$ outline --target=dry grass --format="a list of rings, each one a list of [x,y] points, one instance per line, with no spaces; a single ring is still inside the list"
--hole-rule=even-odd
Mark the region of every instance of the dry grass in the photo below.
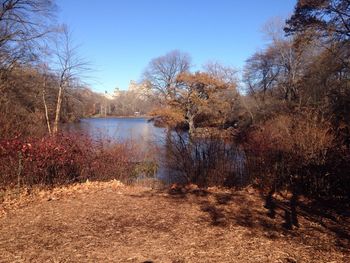
[[[277,206],[275,218],[270,218],[259,193],[252,189],[233,191],[213,188],[206,191],[193,187],[188,189],[174,188],[169,191],[140,187],[124,186],[116,181],[104,183],[90,183],[60,188],[49,191],[38,191],[22,196],[22,200],[5,198],[0,208],[3,212],[6,207],[7,212],[0,217],[0,262],[224,262],[350,262],[349,245],[349,218],[343,216],[319,217],[300,209],[299,223],[300,227],[291,231],[283,228],[283,201]]]

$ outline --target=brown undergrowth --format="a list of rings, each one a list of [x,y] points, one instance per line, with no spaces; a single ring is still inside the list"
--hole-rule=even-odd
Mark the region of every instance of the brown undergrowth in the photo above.
[[[275,198],[274,217],[264,206],[264,202],[259,192],[251,188],[237,191],[215,188],[204,190],[194,186],[184,187],[175,186],[168,190],[136,186],[126,186],[117,181],[109,182],[90,182],[48,190],[28,193],[21,199],[7,204],[8,213],[2,214],[0,221],[0,262],[349,262],[349,215],[331,212],[319,214],[306,202],[298,207],[299,227],[289,230],[284,227],[286,213],[288,209],[282,198]],[[6,208],[3,201],[1,211]]]

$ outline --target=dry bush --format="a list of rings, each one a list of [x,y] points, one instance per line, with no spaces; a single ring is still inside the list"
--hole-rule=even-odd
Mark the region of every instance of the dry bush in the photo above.
[[[48,136],[41,138],[33,137],[6,139],[0,140],[0,187],[9,187],[17,185],[24,185],[28,186],[39,185],[51,185],[65,184],[79,181],[92,180],[105,180],[116,179],[125,181],[129,181],[140,175],[140,165],[144,165],[144,161],[136,145],[130,142],[116,143],[107,147],[100,147],[89,138],[81,135],[67,134],[60,134],[56,136]]]
[[[166,143],[166,166],[171,178],[176,182],[193,183],[203,187],[223,185],[226,186],[242,186],[247,180],[244,170],[244,155],[237,145],[217,137],[195,137],[189,138],[188,134],[174,133],[168,136]]]
[[[138,176],[141,176],[147,174],[140,168],[148,166],[146,165],[154,162],[147,160],[146,161],[146,157],[137,144],[130,140],[116,143],[112,142],[97,146],[98,145],[94,145],[93,158],[90,165],[91,169],[91,173],[90,178],[96,180],[107,180],[115,178],[124,182],[131,182],[137,179]],[[151,172],[146,175],[150,176]],[[156,174],[154,172],[152,175]]]
[[[288,115],[280,115],[268,121],[257,129],[250,133],[248,141],[245,146],[247,159],[247,168],[249,171],[265,189],[276,190],[286,189],[314,197],[327,197],[334,194],[333,183],[338,180],[335,174],[331,177],[330,157],[334,150],[333,144],[334,140],[334,136],[330,131],[330,124],[326,121],[319,119],[316,114],[309,112],[307,113]]]
[[[45,135],[47,132],[43,118],[43,114],[37,111],[30,111],[25,109],[19,105],[14,101],[2,101],[0,97],[0,138],[12,138],[16,136],[28,136],[37,135],[35,136]]]

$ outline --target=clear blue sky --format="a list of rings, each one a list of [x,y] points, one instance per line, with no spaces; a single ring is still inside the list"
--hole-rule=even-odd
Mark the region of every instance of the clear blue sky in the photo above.
[[[143,71],[151,59],[175,49],[187,52],[191,55],[193,63],[197,69],[203,64],[209,61],[217,61],[240,68],[242,68],[246,59],[258,49],[264,47],[264,41],[261,29],[268,19],[278,16],[287,17],[292,13],[296,0],[152,0],[57,0],[59,11],[58,20],[62,23],[66,23],[72,31],[74,42],[81,45],[80,50],[81,55],[91,63],[94,70],[90,74],[91,78],[89,82],[93,90],[101,92],[105,91],[112,92],[116,86],[122,89],[127,89],[130,80],[139,80]]]

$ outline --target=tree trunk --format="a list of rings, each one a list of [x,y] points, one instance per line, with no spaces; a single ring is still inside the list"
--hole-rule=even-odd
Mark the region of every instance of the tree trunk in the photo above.
[[[63,84],[60,84],[59,89],[57,101],[55,117],[54,125],[53,129],[53,133],[54,135],[57,134],[58,130],[59,123],[60,117],[61,107],[62,103],[63,91]]]
[[[51,136],[52,133],[51,130],[50,122],[48,114],[48,110],[45,97],[45,89],[46,83],[44,83],[44,86],[42,94],[44,107],[45,111],[45,117],[46,121],[49,134]]]
[[[189,132],[190,136],[193,135],[193,134],[195,130],[194,120],[194,116],[189,116],[188,118]]]

